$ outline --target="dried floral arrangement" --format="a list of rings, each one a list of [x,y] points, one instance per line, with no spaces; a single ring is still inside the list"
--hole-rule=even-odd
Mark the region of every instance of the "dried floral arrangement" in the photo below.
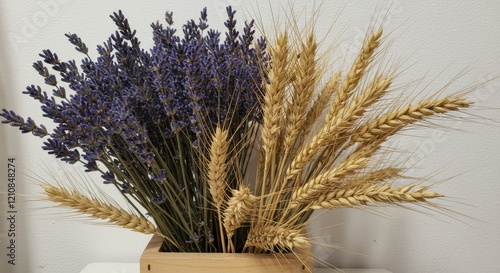
[[[383,41],[381,28],[369,32],[356,58],[349,69],[331,73],[325,56],[318,55],[318,43],[312,30],[304,36],[292,31],[283,31],[273,40],[268,37],[255,39],[254,21],[246,22],[241,34],[236,28],[235,11],[228,6],[225,37],[208,27],[206,8],[202,11],[199,21],[189,20],[179,35],[173,27],[172,13],[166,13],[165,24],[152,23],[154,46],[148,50],[143,49],[122,12],[111,15],[118,29],[104,44],[97,47],[98,56],[95,61],[89,56],[87,47],[76,34],[67,34],[68,39],[84,57],[80,64],[74,61],[61,61],[55,53],[45,49],[41,55],[43,61],[35,62],[33,66],[53,92],[50,96],[38,86],[29,85],[23,93],[40,102],[43,115],[56,124],[51,132],[43,125],[38,125],[31,118],[25,119],[11,110],[3,109],[1,115],[6,123],[46,140],[43,149],[65,162],[83,164],[87,171],[100,172],[105,183],[116,187],[135,210],[129,211],[92,195],[62,185],[42,184],[46,197],[61,205],[133,230],[164,237],[166,250],[184,252],[287,252],[307,247],[311,243],[303,231],[315,210],[384,204],[397,205],[411,202],[432,207],[431,199],[443,196],[416,182],[397,185],[405,170],[402,164],[384,159],[384,142],[412,125],[436,116],[448,115],[470,106],[471,102],[464,97],[465,92],[442,96],[437,94],[411,102],[389,98],[397,72],[377,65],[377,51]],[[250,165],[252,155],[259,159]]]

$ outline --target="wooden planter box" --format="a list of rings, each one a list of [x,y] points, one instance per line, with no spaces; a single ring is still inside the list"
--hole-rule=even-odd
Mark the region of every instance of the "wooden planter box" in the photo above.
[[[277,273],[281,272],[292,273],[306,273],[314,271],[313,266],[312,252],[299,254],[259,254],[237,253],[232,254],[220,253],[182,253],[160,252],[162,241],[160,237],[154,236],[144,251],[140,259],[140,273],[232,273],[236,272],[241,273]]]

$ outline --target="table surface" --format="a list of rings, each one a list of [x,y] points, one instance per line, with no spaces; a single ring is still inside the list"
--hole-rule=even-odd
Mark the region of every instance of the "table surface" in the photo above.
[[[91,263],[86,266],[80,273],[139,273],[140,270],[139,263]],[[364,269],[348,268],[336,269],[316,268],[314,272],[317,273],[379,273],[390,273],[392,272],[382,269]]]

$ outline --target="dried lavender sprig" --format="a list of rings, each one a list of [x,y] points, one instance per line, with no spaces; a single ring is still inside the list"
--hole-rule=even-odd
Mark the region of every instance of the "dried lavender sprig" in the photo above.
[[[41,87],[33,85],[27,87],[25,93],[40,102],[43,116],[54,122],[55,126],[50,134],[43,125],[37,126],[32,119],[25,120],[12,111],[3,110],[4,123],[12,124],[23,131],[47,137],[42,149],[68,163],[82,162],[88,171],[101,171],[105,183],[115,185],[126,197],[137,201],[154,213],[153,217],[159,222],[172,221],[178,222],[179,240],[187,249],[218,249],[221,245],[213,235],[220,233],[213,225],[212,206],[202,206],[207,198],[199,194],[207,189],[201,173],[199,160],[206,155],[207,150],[203,142],[209,132],[218,124],[225,124],[235,141],[233,145],[248,145],[246,141],[237,140],[245,137],[250,124],[261,119],[258,105],[260,101],[261,63],[265,58],[265,40],[260,38],[254,47],[253,21],[245,23],[241,36],[237,28],[234,9],[228,8],[227,35],[221,39],[220,33],[208,28],[208,16],[206,8],[201,11],[199,20],[189,20],[178,33],[172,28],[173,20],[172,13],[165,13],[166,27],[158,23],[152,24],[154,45],[150,50],[142,49],[133,29],[121,11],[114,13],[111,17],[118,29],[106,42],[97,47],[98,57],[92,60],[88,55],[89,49],[76,34],[67,33],[66,37],[79,53],[86,54],[81,62],[60,60],[58,55],[50,50],[44,50],[39,56],[44,60],[36,62],[33,66],[52,90],[52,96],[47,95]],[[180,191],[184,202],[177,202]],[[243,163],[249,160],[238,159]]]

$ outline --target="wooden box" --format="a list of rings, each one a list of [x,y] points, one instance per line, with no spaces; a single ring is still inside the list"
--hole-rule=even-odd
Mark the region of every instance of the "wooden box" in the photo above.
[[[286,254],[260,254],[238,253],[182,253],[160,252],[162,241],[160,237],[154,236],[144,251],[140,259],[140,272],[143,273],[244,273],[277,273],[281,272],[292,273],[306,273],[313,272],[313,260],[311,251],[296,254],[292,253]]]

